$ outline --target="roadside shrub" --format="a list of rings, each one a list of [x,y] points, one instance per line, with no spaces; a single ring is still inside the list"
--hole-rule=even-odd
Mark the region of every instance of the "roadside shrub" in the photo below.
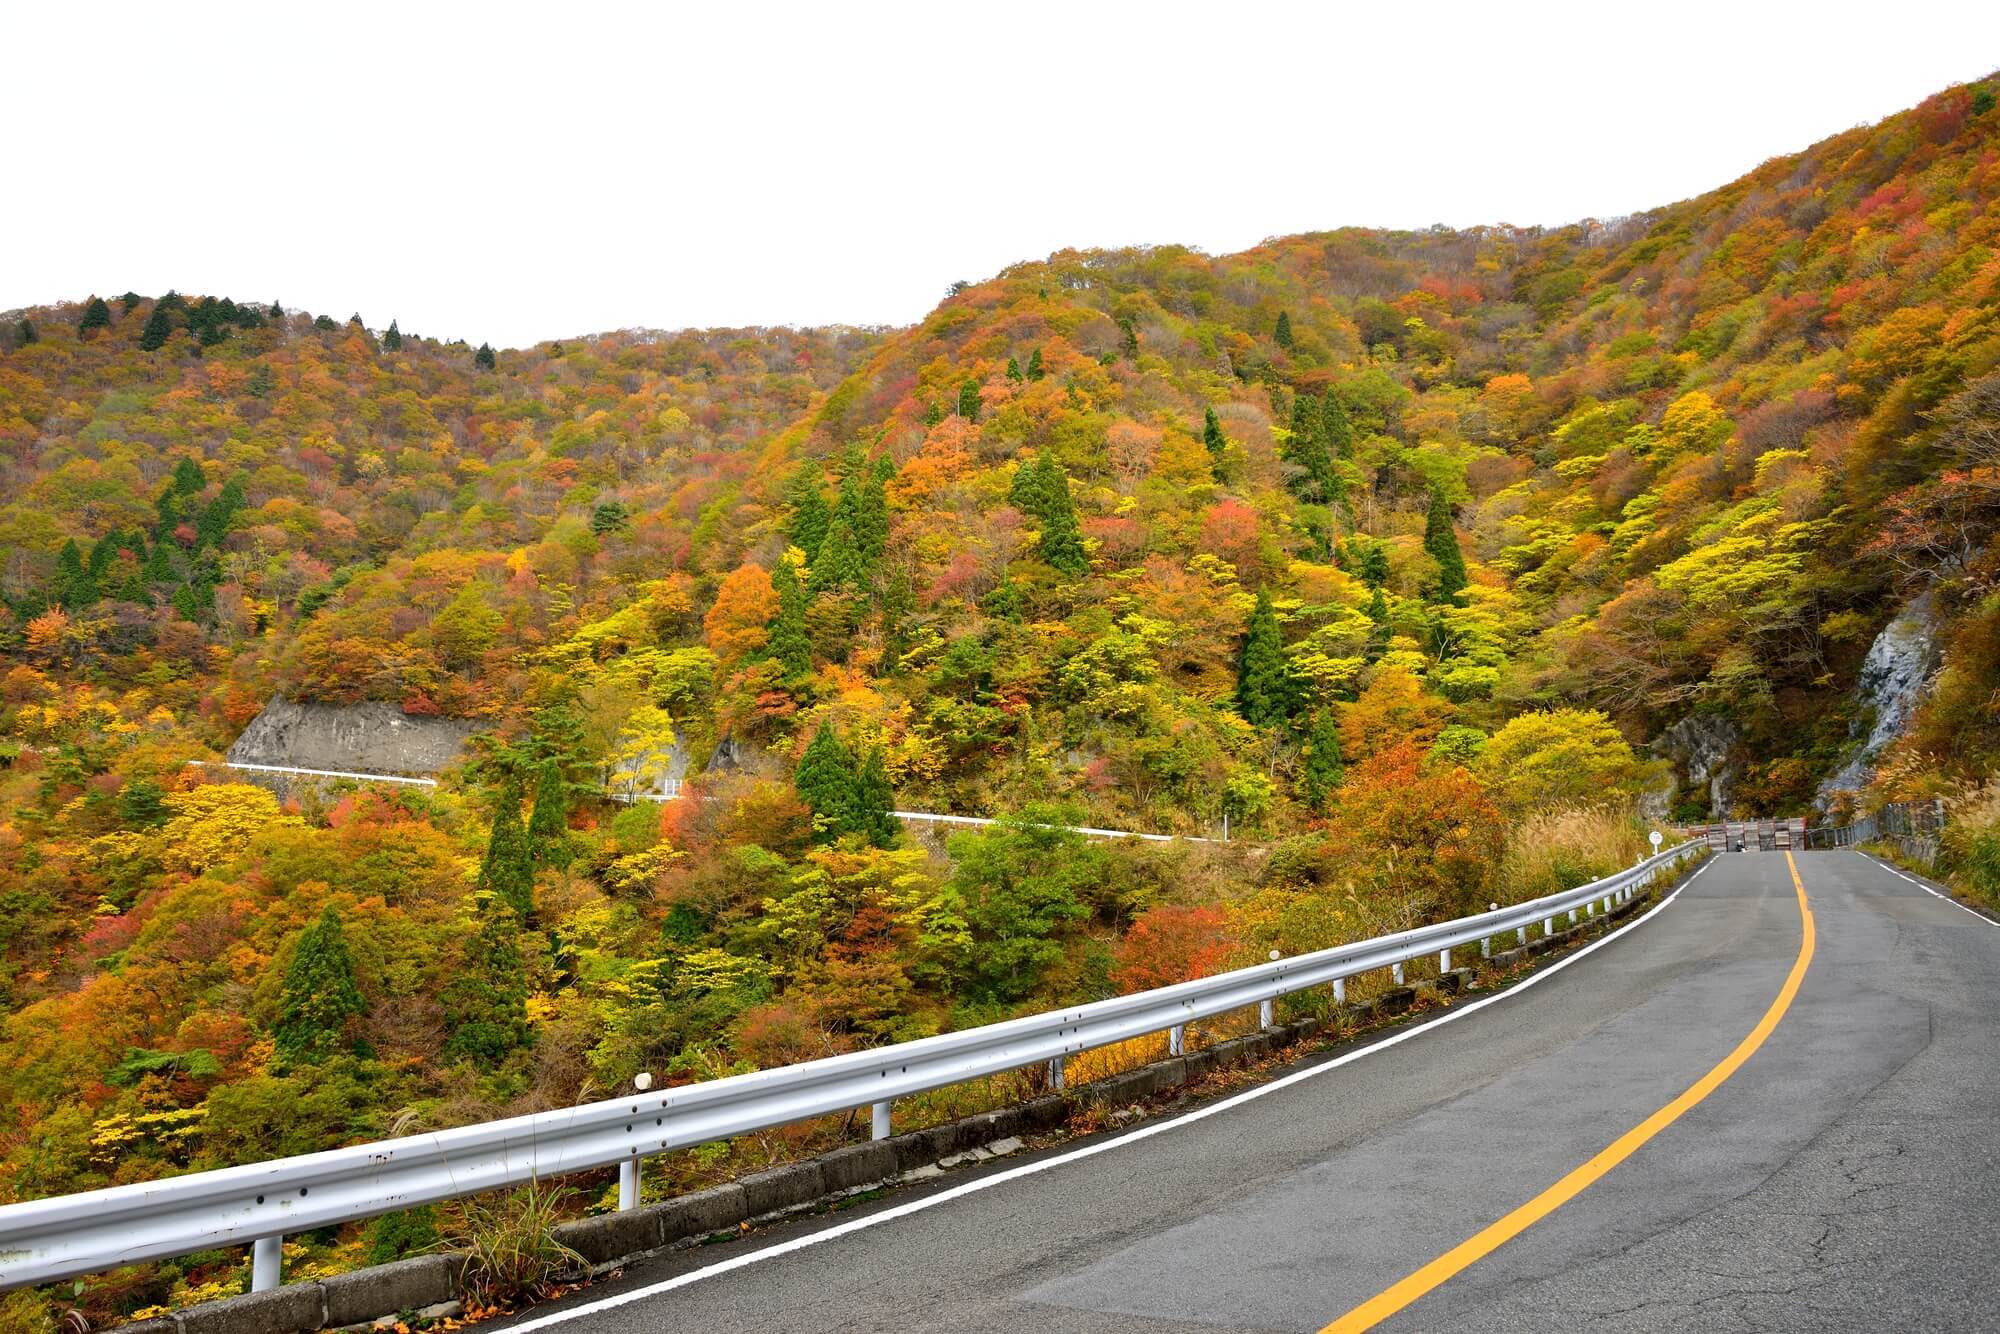
[[[1630,811],[1599,808],[1565,808],[1528,815],[1511,830],[1500,873],[1500,890],[1506,902],[1518,902],[1573,888],[1632,865],[1649,847]]]
[[[467,1295],[486,1308],[505,1304],[517,1299],[551,1296],[563,1283],[580,1277],[589,1267],[579,1253],[554,1238],[554,1229],[563,1219],[563,1208],[572,1191],[535,1180],[501,1197],[467,1200],[461,1224],[452,1237],[451,1250],[466,1259],[465,1280]]]

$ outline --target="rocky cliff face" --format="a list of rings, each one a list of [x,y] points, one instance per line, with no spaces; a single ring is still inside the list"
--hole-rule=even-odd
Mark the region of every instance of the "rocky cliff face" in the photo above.
[[[395,705],[381,701],[352,705],[295,702],[274,696],[227,752],[231,762],[360,772],[423,775],[437,772],[456,760],[467,738],[484,727],[481,722],[406,715]]]
[[[1741,737],[1736,726],[1727,719],[1713,714],[1693,714],[1664,730],[1652,745],[1652,751],[1670,761],[1687,791],[1705,791],[1709,801],[1709,819],[1723,819],[1729,812],[1731,790],[1736,776],[1732,753]]]
[[[1820,785],[1815,805],[1827,809],[1838,793],[1858,791],[1867,785],[1874,763],[1886,746],[1902,732],[1938,665],[1937,625],[1930,595],[1926,593],[1909,602],[1877,636],[1864,660],[1855,689],[1861,713],[1854,730],[1854,748],[1847,762]]]

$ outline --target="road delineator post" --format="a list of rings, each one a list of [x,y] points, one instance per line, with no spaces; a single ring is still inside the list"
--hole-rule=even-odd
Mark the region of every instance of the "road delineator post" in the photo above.
[[[892,1100],[880,1100],[871,1105],[871,1139],[876,1140],[888,1139],[891,1135],[891,1118]]]
[[[257,1292],[273,1290],[280,1286],[282,1274],[282,1236],[272,1236],[255,1240],[252,1247],[252,1277],[251,1290]]]

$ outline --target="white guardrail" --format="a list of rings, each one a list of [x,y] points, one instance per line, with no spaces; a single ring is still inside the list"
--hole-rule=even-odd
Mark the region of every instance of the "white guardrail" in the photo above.
[[[952,1033],[687,1086],[641,1092],[569,1108],[265,1162],[0,1207],[0,1291],[218,1247],[253,1245],[253,1290],[278,1285],[281,1236],[571,1172],[620,1166],[620,1208],[638,1207],[638,1163],[645,1156],[870,1106],[875,1138],[887,1137],[893,1099],[1045,1062],[1058,1083],[1064,1059],[1089,1049],[1164,1030],[1178,1054],[1187,1023],[1256,1005],[1269,1026],[1274,998],[1322,985],[1344,1000],[1346,979],[1386,967],[1400,980],[1403,963],[1433,954],[1448,971],[1451,950],[1514,932],[1524,944],[1535,926],[1552,935],[1558,915],[1595,914],[1629,898],[1655,875],[1703,849],[1690,841],[1590,885],[1505,908],[1161,988]]]

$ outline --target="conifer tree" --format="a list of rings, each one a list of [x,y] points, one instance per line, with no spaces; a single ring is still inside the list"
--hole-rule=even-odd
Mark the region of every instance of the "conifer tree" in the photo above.
[[[266,398],[275,386],[275,375],[268,364],[260,362],[250,375],[246,388],[251,396],[260,399]]]
[[[1425,550],[1436,560],[1439,568],[1437,596],[1440,601],[1453,601],[1458,593],[1467,586],[1468,580],[1465,564],[1454,530],[1452,512],[1441,489],[1432,488],[1424,541]]]
[[[856,772],[853,784],[853,800],[848,822],[849,829],[860,834],[876,847],[888,847],[894,843],[900,831],[899,823],[893,814],[894,798],[880,749],[871,749]]]
[[[791,562],[780,558],[772,573],[772,583],[778,598],[778,607],[770,627],[767,650],[771,658],[783,668],[787,680],[795,681],[806,676],[811,670],[811,645],[805,622],[806,600]]]
[[[1009,356],[1006,367],[1006,377],[1010,382],[1019,383],[1023,382],[1025,377],[1017,357]]]
[[[1344,780],[1344,766],[1339,728],[1332,709],[1324,707],[1314,715],[1308,738],[1301,788],[1310,809],[1316,813],[1324,813],[1333,792],[1339,788]]]
[[[1139,343],[1134,322],[1128,317],[1120,317],[1118,323],[1122,332],[1122,352],[1128,360],[1136,361],[1139,354]]]
[[[1260,590],[1248,627],[1239,662],[1239,677],[1236,704],[1239,715],[1255,726],[1271,726],[1286,722],[1291,716],[1294,692],[1284,653],[1282,633],[1268,592]]]
[[[863,582],[865,563],[848,517],[837,508],[832,519],[826,538],[820,545],[817,559],[811,567],[808,583],[809,591],[815,594],[858,586]]]
[[[273,1031],[276,1054],[287,1063],[316,1064],[338,1053],[345,1046],[348,1021],[365,1010],[365,1003],[356,982],[340,916],[329,903],[318,919],[301,933],[284,978],[279,1017]]]
[[[1365,660],[1371,664],[1379,659],[1387,649],[1391,633],[1388,608],[1382,587],[1379,583],[1373,586],[1366,613],[1372,625],[1364,651]]]
[[[520,920],[527,921],[533,907],[534,858],[520,816],[521,793],[517,783],[510,778],[500,793],[489,836],[489,843],[475,884],[477,889],[490,893]]]
[[[129,314],[141,304],[143,300],[136,292],[128,291],[119,298],[124,313]]]
[[[274,300],[266,312],[267,318],[274,322],[284,320],[285,313],[280,302]]]
[[[1044,378],[1045,372],[1043,354],[1040,347],[1032,348],[1026,370],[1026,376],[1029,381],[1039,381]]]
[[[1088,572],[1090,564],[1070,495],[1067,474],[1055,461],[1053,455],[1041,455],[1038,491],[1041,504],[1042,527],[1037,552],[1048,565],[1064,573],[1077,576]]]
[[[244,487],[237,478],[232,477],[223,484],[214,500],[204,507],[196,522],[198,544],[219,547],[226,536],[234,519],[246,503]]]
[[[207,482],[205,471],[200,462],[190,455],[181,455],[172,477],[172,488],[175,494],[183,497],[195,495],[205,489]]]
[[[844,509],[864,564],[864,580],[886,551],[889,525],[885,486],[886,475],[874,466],[860,462],[843,480],[839,507]]]
[[[473,360],[475,368],[484,371],[493,371],[496,367],[496,356],[490,344],[482,343],[475,353]]]
[[[72,537],[60,550],[51,587],[51,600],[66,610],[72,611],[91,605],[98,597],[95,581],[84,565],[78,545]]]
[[[1325,394],[1321,406],[1322,439],[1330,456],[1337,460],[1350,460],[1354,454],[1354,434],[1351,420],[1330,385]]]
[[[560,867],[568,864],[570,849],[568,830],[569,785],[558,761],[551,756],[541,763],[531,815],[525,832],[531,855],[535,863]]]
[[[967,379],[961,386],[957,401],[957,414],[968,422],[976,424],[979,420],[982,400],[978,382],[973,379]]]
[[[1288,311],[1280,311],[1274,330],[1274,341],[1282,348],[1289,352],[1295,348],[1295,340]]]
[[[39,336],[31,321],[24,318],[17,324],[17,345],[25,346],[39,341]]]
[[[1288,485],[1301,499],[1313,502],[1327,502],[1338,498],[1342,487],[1324,444],[1318,400],[1306,393],[1295,396],[1289,438],[1284,447],[1284,458],[1299,470],[1299,475],[1289,478]]]
[[[172,321],[167,309],[163,304],[157,304],[143,327],[138,345],[142,351],[156,351],[165,344],[173,331]]]
[[[496,896],[480,895],[477,931],[441,997],[452,1034],[443,1049],[448,1057],[462,1058],[490,1067],[531,1042],[531,1034],[526,1021],[527,979],[518,943],[519,922],[512,910]]]
[[[856,771],[852,754],[830,725],[822,723],[802,756],[794,776],[794,786],[801,800],[813,811],[817,822],[824,821],[826,833],[835,836],[853,826],[856,801]]]
[[[1205,411],[1203,433],[1203,442],[1209,453],[1213,464],[1220,466],[1227,446],[1227,440],[1222,431],[1217,415],[1212,407],[1207,407]]]
[[[786,529],[788,542],[804,551],[808,565],[812,564],[827,533],[831,520],[830,511],[820,490],[815,467],[809,464],[800,468],[793,476],[787,490],[787,499],[792,511]]]
[[[403,343],[403,337],[399,329],[397,321],[392,318],[392,322],[383,336],[382,343],[384,350],[392,352],[401,350]]]
[[[111,321],[110,309],[107,303],[100,297],[93,295],[86,305],[79,322],[79,332],[85,332],[108,327]]]

